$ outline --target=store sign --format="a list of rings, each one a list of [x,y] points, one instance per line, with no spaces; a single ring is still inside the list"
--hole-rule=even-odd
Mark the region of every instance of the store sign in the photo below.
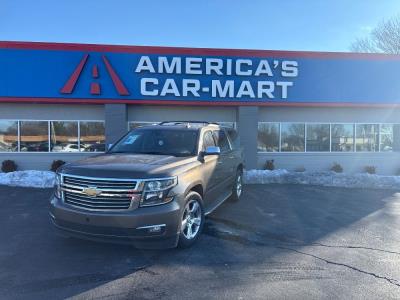
[[[287,99],[289,87],[293,86],[293,80],[298,74],[298,61],[286,60],[273,60],[261,59],[256,62],[250,59],[212,58],[168,56],[157,56],[154,60],[149,56],[140,56],[134,68],[134,73],[140,82],[140,87],[139,91],[140,97],[152,96],[161,97],[190,97],[194,99],[206,96],[210,99],[273,99],[278,98]],[[129,96],[130,93],[106,56],[102,55],[102,60],[104,69],[112,80],[115,90],[119,96]],[[79,79],[80,75],[88,60],[90,54],[85,54],[82,58],[61,90],[61,94],[72,94]],[[92,81],[90,91],[91,95],[101,95],[101,84],[95,80]],[[92,69],[92,75],[93,79],[99,79],[98,64],[93,64]],[[196,78],[217,75],[220,79],[211,79],[205,82]],[[240,77],[240,80],[232,80],[236,77]]]
[[[400,57],[384,55],[360,55],[344,53],[325,53],[199,49],[109,46],[62,44],[12,43],[2,42],[0,46],[0,101],[9,101],[111,103],[132,103],[224,105],[355,105],[360,104],[373,105],[400,104],[400,78],[397,74],[400,67]]]

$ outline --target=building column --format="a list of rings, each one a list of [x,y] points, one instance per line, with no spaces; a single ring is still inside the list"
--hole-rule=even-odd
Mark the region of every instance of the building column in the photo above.
[[[120,138],[127,132],[127,104],[105,104],[104,110],[105,114],[105,129],[106,145],[108,146],[116,142]]]
[[[258,106],[239,106],[237,112],[237,127],[240,139],[241,145],[243,148],[244,157],[245,161],[246,169],[257,169],[257,140],[258,118]]]

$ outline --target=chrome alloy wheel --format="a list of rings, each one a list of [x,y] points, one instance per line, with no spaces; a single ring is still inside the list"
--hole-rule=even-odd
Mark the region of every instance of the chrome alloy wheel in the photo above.
[[[238,174],[236,182],[236,191],[237,197],[240,197],[242,192],[242,175],[240,174]]]
[[[200,229],[201,224],[202,220],[202,215],[201,208],[197,200],[191,200],[186,204],[185,209],[183,215],[181,226],[181,230],[186,239],[190,240],[196,237]]]

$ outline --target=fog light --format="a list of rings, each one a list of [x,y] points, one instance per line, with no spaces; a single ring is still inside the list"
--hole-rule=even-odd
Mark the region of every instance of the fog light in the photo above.
[[[142,230],[140,231],[148,233],[150,234],[153,234],[162,233],[164,230],[166,226],[166,224],[158,224],[156,225],[152,225],[135,228],[138,230]]]
[[[161,232],[162,228],[162,226],[158,225],[156,226],[150,227],[148,230],[148,232],[152,233],[156,233]]]

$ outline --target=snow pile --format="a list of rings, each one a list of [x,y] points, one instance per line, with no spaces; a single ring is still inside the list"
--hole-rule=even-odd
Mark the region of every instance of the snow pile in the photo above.
[[[329,171],[323,172],[291,172],[284,170],[275,170],[271,171],[267,170],[250,170],[245,172],[244,177],[245,183],[250,184],[266,184],[270,183],[289,184],[303,184],[325,186],[351,188],[365,188],[388,189],[400,189],[400,176],[387,176],[363,173],[355,174],[337,173]]]
[[[0,173],[0,185],[4,185],[24,187],[46,188],[50,188],[54,186],[55,182],[55,173],[50,171],[38,171],[31,170],[27,171],[19,171],[7,173]]]
[[[400,176],[389,176],[365,174],[352,174],[329,172],[290,172],[284,169],[270,171],[268,170],[253,170],[245,171],[244,180],[245,184],[268,184],[272,183],[283,184],[299,184],[338,187],[351,188],[366,188],[389,189],[395,189],[400,190]],[[4,185],[24,187],[47,188],[53,187],[55,183],[55,173],[48,171],[37,171],[31,170],[29,171],[19,171],[8,173],[0,173],[0,185]]]

